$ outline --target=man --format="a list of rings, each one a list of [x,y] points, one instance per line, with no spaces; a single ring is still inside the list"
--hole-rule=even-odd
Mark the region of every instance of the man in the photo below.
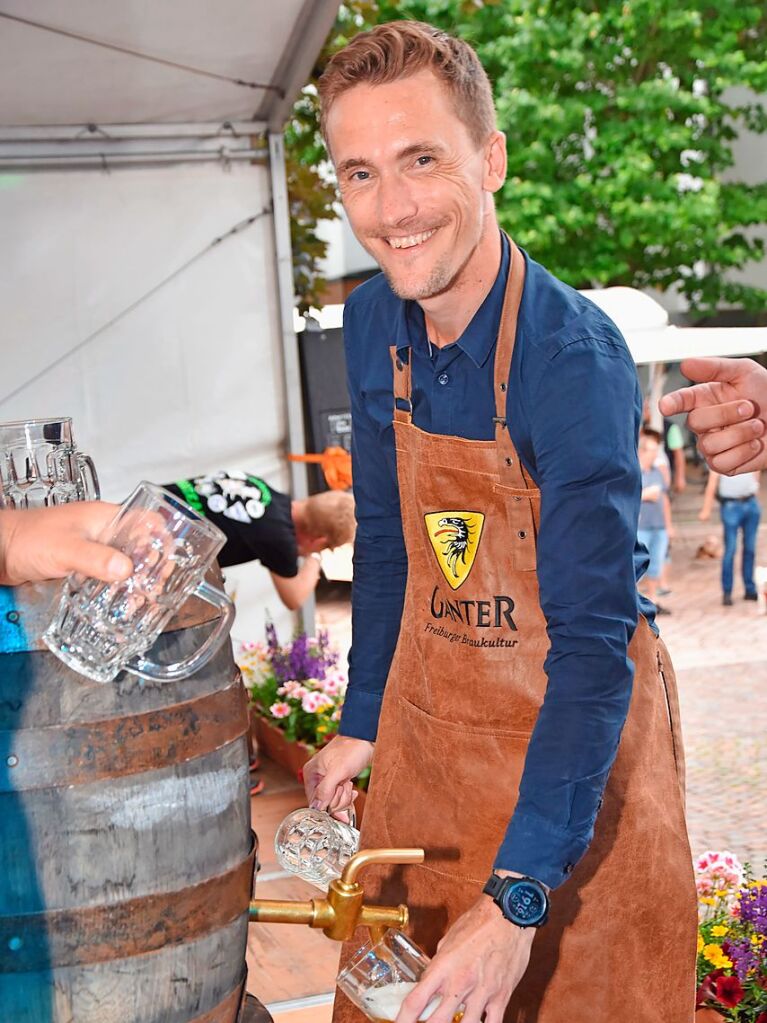
[[[659,407],[664,416],[669,416],[684,412],[688,413],[687,425],[698,437],[700,449],[710,467],[719,474],[732,475],[767,468],[767,446],[764,438],[767,431],[767,370],[751,359],[695,358],[681,362],[681,372],[696,385],[669,393],[660,400]]]
[[[228,537],[218,559],[222,568],[254,560],[260,561],[269,572],[276,590],[284,605],[291,610],[297,610],[316,588],[321,572],[321,550],[352,542],[355,533],[354,500],[350,493],[332,490],[295,501],[258,477],[235,470],[178,481],[166,487],[210,520]],[[298,557],[305,559],[299,567]]]
[[[119,506],[103,502],[78,502],[54,508],[0,511],[0,586],[16,586],[23,583],[63,577],[76,571],[110,583],[129,578],[133,567],[129,557],[109,546],[95,540],[118,512]]]
[[[465,1023],[607,1021],[690,1023],[693,1014],[696,925],[695,896],[682,804],[682,759],[673,674],[646,601],[639,616],[634,557],[641,482],[635,447],[642,405],[634,365],[617,327],[587,300],[552,277],[499,231],[493,200],[506,174],[505,138],[496,128],[490,83],[470,46],[420,23],[399,21],[360,35],[332,58],[320,84],[323,131],[352,229],[385,272],[355,290],[346,304],[344,330],[351,401],[357,530],[350,681],[339,734],[304,770],[308,800],[337,813],[351,801],[351,779],[373,759],[372,784],[361,839],[363,846],[424,846],[424,866],[368,870],[366,887],[372,900],[408,902],[413,937],[435,959],[398,1014],[399,1023],[414,1023],[435,994],[443,999],[429,1020],[448,1023],[461,1005]],[[337,1019],[361,1019],[339,996]]]
[[[724,537],[721,572],[722,602],[724,606],[733,606],[733,596],[734,562],[738,539],[738,533],[742,531],[741,574],[744,586],[744,599],[748,601],[758,601],[759,597],[754,575],[758,529],[762,510],[759,501],[760,471],[737,474],[733,476],[721,476],[713,470],[709,475],[699,519],[704,522],[709,519],[715,496],[719,503]]]

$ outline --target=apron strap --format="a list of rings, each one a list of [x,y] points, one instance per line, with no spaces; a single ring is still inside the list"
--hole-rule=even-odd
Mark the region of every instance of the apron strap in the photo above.
[[[395,422],[412,424],[411,375],[411,366],[408,352],[408,360],[404,361],[398,354],[395,346],[391,346],[389,350],[393,368],[394,413],[393,417]]]
[[[507,498],[514,549],[515,568],[532,571],[535,567],[535,543],[540,521],[540,492],[519,458],[508,428],[507,418],[509,374],[515,345],[519,307],[525,282],[525,264],[522,254],[512,239],[508,238],[510,249],[510,269],[499,329],[494,366],[494,389],[496,412],[494,418],[499,481],[500,489]]]

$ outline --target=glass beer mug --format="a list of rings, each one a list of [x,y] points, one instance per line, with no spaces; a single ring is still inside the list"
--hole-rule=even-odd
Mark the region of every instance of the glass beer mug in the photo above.
[[[404,1000],[416,987],[431,959],[401,931],[391,929],[376,943],[369,942],[361,948],[337,977],[337,985],[355,1006],[375,1023],[394,1023]],[[427,1021],[440,1005],[441,995],[435,995],[420,1014],[419,1021]],[[460,1006],[452,1018],[453,1023],[460,1023],[464,1013],[464,1006]]]
[[[43,639],[50,650],[68,666],[98,683],[112,682],[123,669],[147,680],[168,681],[188,677],[207,663],[227,637],[234,615],[234,607],[227,595],[208,583],[203,577],[227,539],[219,529],[164,489],[143,481],[134,491],[98,539],[131,557],[134,573],[124,581],[108,583],[74,573],[65,580],[57,609]],[[147,653],[169,621],[193,593],[222,612],[214,628],[196,651],[181,661],[162,665],[152,661]]]
[[[72,433],[72,422],[70,418],[56,418],[0,423],[0,506],[12,509],[38,508],[78,501],[95,500],[100,496],[98,480],[92,459],[77,450]]]
[[[353,810],[351,810],[351,823],[347,824],[320,810],[305,808],[295,811],[287,816],[280,825],[275,836],[275,851],[278,862],[286,870],[297,875],[319,888],[326,889],[331,881],[341,876],[344,867],[353,854],[359,850],[359,836]]]

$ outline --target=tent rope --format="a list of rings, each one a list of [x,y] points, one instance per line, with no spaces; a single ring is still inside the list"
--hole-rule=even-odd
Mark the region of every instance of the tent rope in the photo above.
[[[272,212],[272,204],[270,203],[256,213],[240,221],[222,235],[216,237],[203,248],[164,278],[118,313],[37,373],[13,390],[0,398],[0,403],[10,400],[67,360],[128,315],[205,255],[228,239],[246,230],[262,218]]]
[[[200,76],[222,81],[249,89],[273,91],[282,99],[285,95],[284,90],[276,85],[254,82],[221,74],[204,69],[162,58],[83,35],[72,31],[40,22],[4,11],[0,11],[0,18],[68,38],[158,64]]]

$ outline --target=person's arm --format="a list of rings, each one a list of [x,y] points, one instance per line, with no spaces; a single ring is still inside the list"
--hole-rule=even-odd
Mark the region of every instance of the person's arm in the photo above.
[[[23,583],[63,577],[74,571],[109,582],[128,578],[133,568],[130,557],[95,540],[116,515],[119,506],[102,502],[77,502],[61,506],[42,509],[0,511],[0,585],[15,586]]]
[[[664,516],[665,526],[669,539],[673,539],[674,533],[671,502],[668,493],[664,491],[663,497],[664,507]]]
[[[681,494],[685,490],[687,485],[686,472],[686,460],[684,447],[673,449],[672,453],[674,464],[673,485],[676,492]]]
[[[272,571],[270,574],[276,590],[283,604],[290,610],[296,610],[301,607],[311,593],[315,590],[321,574],[321,559],[319,554],[312,553],[304,559],[296,575],[292,577],[283,577]]]
[[[713,471],[710,471],[704,494],[702,507],[698,517],[700,521],[706,521],[710,516],[717,489],[719,478],[719,474]]]
[[[663,415],[669,416],[688,412],[687,425],[698,437],[698,445],[710,467],[721,474],[732,475],[767,467],[767,446],[764,439],[767,428],[767,370],[751,359],[709,358],[695,358],[682,361],[680,368],[685,377],[695,382],[695,386],[683,388],[665,395],[658,404]]]
[[[528,748],[517,805],[494,866],[529,875],[554,888],[564,883],[590,844],[602,795],[616,752],[628,710],[633,682],[633,665],[626,652],[637,623],[638,610],[633,556],[640,503],[641,477],[636,451],[636,435],[642,409],[634,364],[622,343],[584,339],[568,344],[541,368],[537,384],[525,398],[524,409],[529,419],[535,466],[530,466],[541,488],[541,514],[537,557],[541,607],[546,618],[550,647],[545,664],[549,684]]]

